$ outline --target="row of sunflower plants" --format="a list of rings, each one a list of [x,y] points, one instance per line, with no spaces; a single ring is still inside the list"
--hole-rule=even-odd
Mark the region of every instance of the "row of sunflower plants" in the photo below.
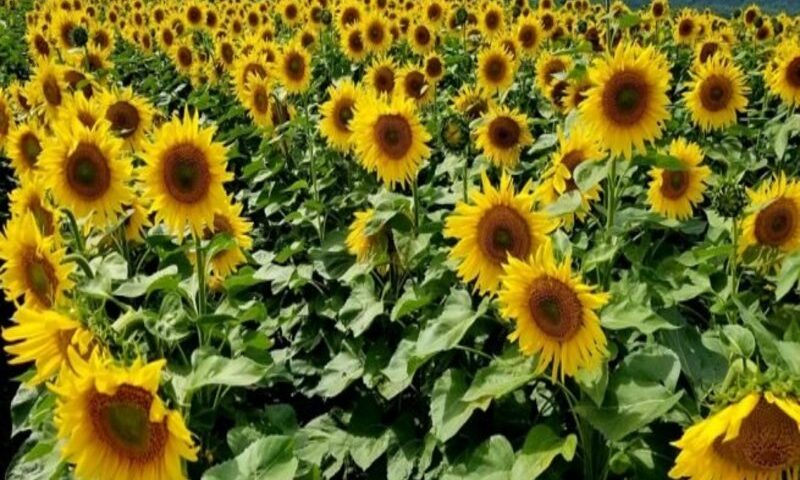
[[[108,0],[0,0],[0,157],[14,172],[9,214],[0,238],[0,287],[15,309],[1,332],[9,362],[24,369],[10,407],[13,438],[21,444],[6,472],[9,479],[482,479],[785,479],[800,475],[800,179],[800,113],[800,17],[751,5],[729,16],[698,9],[674,9],[664,0],[635,9],[617,1],[303,0]]]

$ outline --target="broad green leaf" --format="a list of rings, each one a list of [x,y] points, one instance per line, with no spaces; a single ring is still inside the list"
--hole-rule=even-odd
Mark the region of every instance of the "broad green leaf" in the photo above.
[[[794,342],[778,341],[776,344],[778,351],[791,372],[795,375],[800,375],[800,344]]]
[[[443,476],[443,480],[510,480],[515,459],[513,449],[509,441],[503,435],[494,435],[476,449],[469,457],[466,462],[456,466]]]
[[[420,333],[416,343],[414,354],[417,358],[426,359],[437,353],[448,350],[456,346],[474,322],[484,314],[488,307],[488,301],[484,300],[479,306],[477,311],[473,310],[471,297],[466,291],[459,289],[454,289],[446,300],[442,313],[437,317],[429,321],[424,330]]]
[[[194,391],[207,385],[219,385],[241,387],[254,385],[264,378],[269,371],[270,367],[255,362],[245,357],[240,357],[233,359],[213,355],[202,358],[197,364],[186,380],[185,391]]]
[[[581,193],[576,190],[572,190],[563,194],[554,202],[548,205],[543,211],[550,215],[556,217],[576,212],[580,208],[582,200]]]
[[[663,330],[659,332],[664,344],[672,350],[679,358],[682,371],[692,382],[695,386],[704,390],[722,381],[727,370],[727,360],[719,354],[707,348],[703,344],[700,336],[695,329],[689,326],[685,326],[677,330]]]
[[[669,348],[656,344],[647,344],[642,348],[626,356],[621,365],[620,371],[622,371],[627,375],[638,380],[644,380],[655,383],[661,383],[670,391],[674,391],[680,375],[680,362],[678,356]]]
[[[313,392],[324,397],[332,397],[338,395],[363,374],[364,368],[362,361],[352,352],[346,348],[333,357],[330,361],[324,368],[320,381],[314,389]]]
[[[430,403],[430,415],[433,433],[439,441],[445,442],[455,435],[468,420],[476,409],[486,410],[490,402],[489,398],[474,402],[469,402],[462,400],[467,388],[467,384],[464,371],[452,369],[447,371],[435,382]]]
[[[202,476],[202,480],[293,480],[299,462],[293,455],[294,441],[291,437],[279,436],[269,436],[258,440],[233,459],[213,467],[206,471]]]
[[[526,437],[524,444],[515,461],[512,469],[511,480],[534,480],[546,471],[555,458],[560,455],[568,462],[574,457],[577,445],[577,438],[575,434],[571,434],[564,438],[560,437],[547,425],[537,425],[530,430]]]
[[[488,366],[479,370],[469,388],[464,394],[463,401],[468,402],[480,402],[500,397],[507,394],[528,383],[536,377],[535,370],[535,359],[531,357],[525,357],[514,350],[506,356],[495,358]]]
[[[724,336],[728,341],[732,349],[737,355],[748,358],[754,353],[756,346],[755,338],[750,330],[739,325],[734,325],[724,325],[722,328],[722,332]]]
[[[784,296],[790,292],[800,279],[800,252],[796,252],[783,259],[779,273],[777,275],[776,281],[775,296],[776,300],[781,300]]]
[[[776,153],[778,160],[782,159],[787,148],[789,139],[791,134],[800,131],[800,115],[796,114],[782,124],[780,128],[775,135],[773,144],[775,153]]]
[[[360,282],[355,286],[340,312],[340,317],[351,331],[355,337],[358,337],[366,331],[372,323],[374,319],[383,313],[384,309],[383,302],[377,296],[374,291],[374,285],[371,277],[364,277],[365,279]]]
[[[587,192],[594,187],[599,184],[602,180],[606,178],[608,171],[608,163],[603,161],[589,161],[580,163],[575,169],[573,173],[574,180],[581,192]]]
[[[679,327],[671,323],[656,313],[647,305],[635,301],[623,295],[614,296],[615,301],[603,309],[601,316],[601,322],[603,327],[610,330],[618,330],[634,328],[646,334],[651,334],[656,331],[663,329],[675,329]]]
[[[113,292],[115,296],[130,298],[135,298],[143,296],[153,291],[163,289],[176,289],[180,281],[177,266],[171,265],[151,275],[138,276],[122,284]]]

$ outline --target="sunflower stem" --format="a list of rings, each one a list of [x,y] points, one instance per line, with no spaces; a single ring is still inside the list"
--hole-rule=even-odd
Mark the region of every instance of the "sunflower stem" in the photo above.
[[[84,256],[85,248],[83,238],[76,220],[73,213],[67,209],[63,211],[65,211],[68,221],[71,233],[75,242],[75,246],[78,252],[82,256]]]
[[[737,297],[738,289],[738,274],[737,270],[738,252],[738,238],[739,236],[738,219],[733,217],[731,231],[732,241],[732,249],[729,264],[730,285],[731,291],[731,297],[735,299]]]
[[[462,185],[463,191],[463,199],[464,203],[468,203],[469,196],[468,192],[469,174],[470,164],[469,166],[470,152],[468,147],[467,152],[464,160],[463,171]]]
[[[420,222],[420,204],[418,188],[418,183],[417,178],[414,178],[411,187],[412,188],[413,204],[414,229],[416,234],[420,233],[419,232]]]
[[[203,316],[206,312],[207,301],[206,270],[205,252],[202,247],[202,240],[199,235],[195,234],[194,239],[195,247],[198,284],[198,293],[197,310],[198,316]]]
[[[607,200],[606,211],[605,240],[609,245],[612,240],[617,201],[617,157],[612,155],[609,168],[606,199]],[[604,280],[604,288],[608,289],[610,284],[611,276],[611,272],[613,265],[613,256],[606,266],[606,272]]]

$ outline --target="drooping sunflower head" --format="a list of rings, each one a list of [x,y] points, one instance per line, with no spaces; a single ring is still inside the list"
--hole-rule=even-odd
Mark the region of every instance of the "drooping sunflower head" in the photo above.
[[[584,283],[580,276],[571,272],[571,260],[569,256],[560,263],[556,263],[550,242],[538,247],[529,259],[510,258],[505,266],[498,297],[503,317],[515,322],[515,328],[508,338],[519,343],[519,348],[524,354],[537,357],[537,374],[551,368],[551,377],[563,380],[565,376],[574,376],[581,370],[594,371],[601,365],[607,353],[606,347],[607,341],[601,328],[597,311],[609,301],[609,294],[594,292],[594,288]]]
[[[103,105],[96,95],[89,99],[81,92],[77,92],[67,97],[58,121],[63,126],[71,128],[75,121],[87,128],[93,128],[97,123],[105,118],[105,110]]]
[[[390,57],[379,57],[371,63],[365,74],[364,83],[377,94],[391,96],[395,89],[397,66]]]
[[[588,90],[591,88],[591,84],[586,76],[578,78],[570,79],[566,89],[564,102],[566,111],[578,110],[580,105],[586,98]]]
[[[595,60],[588,72],[589,79],[593,86],[587,91],[587,97],[580,107],[582,121],[601,138],[607,148],[615,155],[622,154],[628,159],[632,156],[633,149],[644,150],[646,143],[661,137],[664,122],[671,117],[667,109],[669,98],[667,93],[671,76],[665,58],[651,47],[645,47],[625,43],[617,47],[614,54]]]
[[[478,54],[477,77],[479,86],[484,89],[490,92],[499,92],[508,89],[513,83],[517,65],[507,50],[501,44],[497,43],[483,50]]]
[[[729,478],[778,480],[796,476],[800,467],[800,405],[797,398],[780,395],[767,391],[763,393],[750,393],[736,402],[724,407],[685,430],[681,439],[674,443],[680,451],[669,474],[670,478]]]
[[[704,130],[708,130],[725,128],[737,122],[737,112],[743,112],[747,106],[749,89],[746,84],[743,72],[728,58],[715,56],[706,62],[697,66],[688,85],[684,98],[692,116],[693,121]]]
[[[356,101],[358,97],[358,91],[356,86],[350,79],[342,79],[328,89],[329,99],[320,106],[321,121],[319,125],[320,131],[332,148],[344,152],[351,148],[352,131],[350,127],[350,123],[354,116]]]
[[[510,168],[518,163],[521,151],[525,147],[533,144],[533,138],[529,129],[527,116],[517,110],[503,106],[491,110],[483,118],[481,123],[476,132],[476,144],[489,159],[494,164],[504,168]]]
[[[123,224],[125,233],[126,240],[133,243],[143,243],[145,239],[144,232],[152,225],[149,214],[149,210],[143,202],[138,194],[131,199],[130,204],[126,205],[126,216]]]
[[[42,235],[33,214],[13,218],[6,224],[4,232],[0,237],[0,259],[4,262],[0,270],[0,282],[7,298],[11,300],[17,300],[24,296],[24,304],[35,309],[46,309],[55,307],[64,301],[65,293],[74,285],[69,278],[73,267],[63,263],[66,250],[57,248],[53,237],[46,237]]]
[[[309,88],[311,80],[311,59],[308,53],[300,44],[293,43],[283,48],[274,66],[275,77],[279,79],[281,85],[290,93],[303,93]]]
[[[205,230],[205,235],[208,239],[220,234],[229,235],[233,241],[234,245],[218,252],[211,258],[212,273],[216,276],[223,279],[230,275],[241,265],[247,261],[244,252],[249,250],[252,246],[252,240],[250,234],[252,227],[252,223],[242,216],[243,204],[231,200],[216,209],[212,224]]]
[[[549,241],[548,234],[557,227],[557,222],[543,214],[534,211],[534,198],[530,190],[531,184],[526,184],[519,192],[515,191],[511,177],[503,173],[498,189],[493,186],[484,171],[482,175],[482,191],[471,191],[469,203],[459,202],[445,221],[444,236],[458,240],[448,256],[458,262],[457,274],[465,282],[475,282],[475,289],[482,293],[496,293],[504,264],[511,258],[527,258],[541,245]]]
[[[272,128],[272,114],[270,109],[271,99],[271,95],[270,82],[268,78],[264,78],[257,75],[251,75],[245,85],[244,90],[240,95],[243,100],[243,103],[254,122],[261,127],[268,128]]]
[[[132,167],[130,160],[123,152],[123,143],[111,133],[109,123],[105,121],[98,122],[93,128],[87,128],[76,120],[68,127],[61,123],[56,126],[55,135],[46,142],[41,157],[43,174],[57,204],[70,209],[79,217],[90,217],[99,226],[104,226],[116,219],[122,210],[122,205],[130,198],[131,194],[128,184],[131,177]]]
[[[353,133],[352,141],[355,152],[362,166],[369,171],[375,171],[380,179],[391,187],[397,184],[405,184],[415,178],[422,162],[430,156],[431,149],[425,144],[432,138],[419,119],[416,109],[412,100],[396,95],[390,100],[371,95],[365,95],[356,102],[354,116],[350,123],[350,127]]]
[[[63,367],[69,368],[69,361],[67,351],[70,346],[78,351],[80,355],[87,356],[94,341],[91,333],[75,320],[51,310],[37,310],[27,307],[22,307],[16,311],[12,319],[13,324],[3,330],[2,337],[8,344],[4,348],[7,353],[13,356],[9,363],[15,365],[35,363],[35,374],[27,383],[31,385],[38,385],[53,377]]]
[[[234,88],[240,100],[244,103],[246,100],[244,93],[251,76],[256,76],[262,79],[266,79],[270,78],[270,65],[266,62],[264,57],[253,51],[246,53],[242,50],[242,54],[237,57],[234,63],[232,75],[234,82]]]
[[[398,89],[396,92],[404,97],[413,101],[417,106],[421,106],[430,102],[435,97],[435,84],[429,80],[423,69],[410,65],[400,69],[398,73]]]
[[[25,180],[9,194],[10,206],[10,210],[13,217],[22,217],[26,215],[32,215],[37,226],[44,237],[58,236],[59,232],[60,212],[54,208],[48,200],[46,193],[47,189],[44,180],[39,176],[34,176]]]
[[[370,223],[374,217],[374,209],[369,209],[364,211],[359,211],[354,214],[355,217],[349,228],[347,237],[345,242],[349,252],[356,257],[358,262],[363,263],[367,262],[384,247],[385,249],[386,236],[383,230],[374,231],[370,227]]]
[[[706,37],[695,46],[695,65],[706,63],[713,58],[719,56],[726,57],[730,57],[730,46],[720,35],[717,34]]]
[[[213,224],[214,209],[228,201],[223,184],[231,179],[232,175],[226,171],[226,147],[213,140],[215,126],[202,127],[198,113],[191,114],[186,111],[182,118],[175,117],[160,127],[143,151],[141,156],[145,162],[142,172],[145,197],[152,202],[151,208],[156,214],[157,221],[163,221],[176,236],[183,238],[187,224],[195,235],[202,233],[207,226]]]
[[[701,165],[704,155],[699,145],[689,142],[681,137],[672,141],[667,152],[681,163],[681,168],[671,170],[655,167],[649,172],[652,179],[649,186],[648,197],[652,210],[668,218],[681,220],[691,217],[693,212],[693,207],[702,202],[706,186],[705,182],[712,172],[708,166]]]
[[[19,124],[10,130],[6,144],[6,153],[11,160],[11,164],[18,178],[24,180],[28,180],[34,177],[40,173],[41,169],[38,163],[39,157],[43,149],[44,137],[44,133],[38,123],[31,122]]]
[[[160,360],[146,364],[138,358],[131,366],[119,366],[96,351],[87,359],[82,358],[73,348],[68,348],[68,355],[71,369],[62,369],[57,382],[50,388],[56,393],[55,422],[62,445],[62,455],[67,462],[74,464],[76,477],[94,478],[97,472],[114,472],[120,478],[144,478],[148,475],[158,478],[183,478],[182,460],[195,461],[197,450],[180,413],[167,408],[159,397],[157,392],[165,360]]]
[[[771,91],[775,94],[780,96],[784,103],[791,106],[796,106],[800,105],[800,42],[795,40],[794,41],[788,40],[775,49],[775,53],[772,61],[775,66],[764,74]]]
[[[152,127],[153,122],[154,110],[147,100],[135,94],[131,88],[127,87],[123,89],[114,89],[106,91],[99,100],[104,112],[104,119],[110,123],[111,131],[123,141],[130,150],[137,151],[141,148],[145,140],[146,135]]]
[[[795,252],[800,246],[800,181],[786,179],[785,175],[781,175],[763,183],[756,190],[749,190],[750,205],[742,226],[743,240],[739,250],[741,254],[749,247],[772,249],[787,253]]]
[[[27,40],[31,57],[35,59],[38,62],[45,62],[49,61],[54,52],[55,48],[50,42],[47,35],[36,29],[30,29],[26,35]]]
[[[562,75],[565,79],[567,74],[572,68],[572,61],[570,57],[565,55],[555,55],[548,51],[541,54],[538,58],[535,65],[536,77],[536,86],[542,92],[547,92],[550,86]]]
[[[496,105],[488,93],[480,87],[473,87],[472,85],[465,83],[453,99],[453,107],[469,121],[477,120],[489,112]]]

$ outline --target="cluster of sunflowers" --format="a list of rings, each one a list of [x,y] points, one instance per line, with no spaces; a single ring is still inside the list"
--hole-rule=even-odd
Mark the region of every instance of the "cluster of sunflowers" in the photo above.
[[[217,356],[256,336],[263,350],[272,344],[264,326],[217,335],[208,325],[239,307],[234,298],[261,281],[283,280],[273,267],[313,245],[320,251],[346,250],[353,267],[335,276],[317,262],[304,283],[314,287],[292,310],[277,307],[275,317],[324,314],[315,297],[339,290],[337,277],[367,279],[382,286],[381,296],[415,294],[407,311],[420,311],[440,298],[422,265],[414,272],[410,259],[439,242],[447,255],[436,262],[474,292],[458,315],[492,316],[533,377],[565,393],[571,415],[561,420],[580,433],[585,477],[605,478],[623,467],[607,458],[602,473],[591,468],[593,428],[616,441],[596,418],[580,419],[574,391],[590,402],[591,383],[607,381],[621,349],[653,341],[653,329],[627,338],[606,325],[604,308],[630,294],[629,264],[646,254],[623,250],[636,229],[651,229],[654,252],[664,240],[708,232],[712,245],[675,255],[686,268],[714,259],[724,272],[709,314],[758,344],[763,360],[751,353],[729,358],[728,373],[700,398],[711,413],[688,407],[670,419],[690,426],[676,442],[674,466],[653,478],[776,480],[800,476],[800,386],[796,322],[779,333],[754,320],[742,327],[730,310],[748,312],[746,301],[790,294],[800,272],[800,183],[793,136],[800,126],[800,17],[766,14],[753,4],[730,18],[689,9],[672,12],[666,0],[633,11],[622,2],[495,0],[314,0],[136,1],[34,0],[0,7],[25,19],[30,75],[0,89],[0,150],[13,168],[17,185],[9,195],[10,216],[0,236],[0,286],[17,309],[2,335],[13,364],[34,366],[23,376],[25,388],[53,401],[51,420],[63,471],[84,479],[182,479],[199,473],[187,465],[197,461],[215,464],[220,451],[207,445],[220,422],[196,417],[185,369],[203,370],[209,384],[222,375],[179,347],[162,358],[157,330],[138,326],[133,319],[149,306],[132,301],[157,290],[159,281],[181,275],[178,301],[152,308],[155,316],[173,308],[187,312],[198,328],[179,337],[178,344],[204,352],[220,339]],[[284,253],[250,252],[257,246],[274,249],[267,212],[262,232],[247,216],[261,214],[273,193],[241,186],[255,177],[276,183],[284,167],[303,180],[289,188],[313,198],[314,208],[287,214],[287,220],[310,214],[314,231]],[[253,462],[256,453],[230,446],[234,460],[214,466],[203,478],[313,478],[341,476],[342,459],[324,468],[325,451]],[[177,109],[136,82],[124,82],[119,63],[136,75],[128,56],[161,61],[193,91],[229,99],[230,112],[214,115],[186,100]],[[393,478],[468,478],[482,466],[446,466],[428,471],[434,446],[427,438],[402,475],[393,469],[398,453],[388,460]],[[226,395],[234,409],[261,409],[230,393],[234,387],[269,388],[263,372],[247,384],[235,367],[217,369],[239,378],[208,394],[212,413]],[[316,391],[341,392],[361,374],[370,389],[379,382],[342,352],[325,367],[350,383],[336,390],[323,379]],[[411,376],[387,401],[412,384],[406,333],[382,374],[401,361]],[[362,295],[343,305],[367,320],[357,339],[378,316]],[[276,343],[309,341],[289,323],[269,331]],[[441,408],[459,408],[459,427],[488,402],[461,408],[463,390]],[[250,136],[220,138],[220,125],[235,118]],[[492,360],[491,341],[458,352]],[[341,225],[334,197],[345,189],[350,210]],[[471,324],[435,334],[454,337],[453,352]],[[255,160],[241,169],[228,161],[251,154]],[[368,461],[350,453],[365,471],[389,446]],[[747,156],[747,147],[760,155],[775,147],[768,160]],[[694,322],[680,327],[701,332],[710,325]],[[260,277],[253,265],[274,266]],[[281,159],[273,172],[266,158]],[[298,284],[299,269],[287,267]]]

